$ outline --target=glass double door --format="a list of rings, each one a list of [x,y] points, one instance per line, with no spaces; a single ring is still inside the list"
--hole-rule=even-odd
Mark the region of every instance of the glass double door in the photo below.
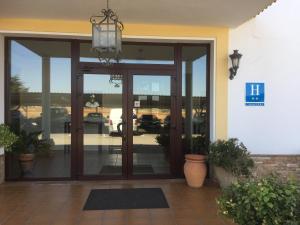
[[[81,167],[79,173],[84,177],[121,177],[119,178],[171,176],[171,164],[173,156],[171,138],[173,136],[172,127],[173,115],[172,111],[173,100],[171,94],[173,90],[172,86],[172,76],[169,74],[162,75],[152,74],[139,74],[126,71],[121,73],[108,74],[102,73],[87,73],[82,76],[82,94],[80,100],[80,117],[78,122],[82,124],[81,129],[81,135],[79,135],[81,146],[79,149],[80,155],[79,159]]]

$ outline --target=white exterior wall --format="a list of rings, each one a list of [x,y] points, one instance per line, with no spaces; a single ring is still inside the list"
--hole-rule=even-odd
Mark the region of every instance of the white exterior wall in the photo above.
[[[0,124],[4,123],[4,36],[0,34]],[[0,148],[0,155],[3,155],[4,153],[3,149]]]
[[[279,0],[258,16],[250,21],[230,31],[229,53],[234,49],[238,49],[243,55],[237,75],[235,79],[229,82],[229,100],[228,137],[238,137],[248,148],[252,154],[300,154],[300,15],[299,11],[300,7],[300,0]],[[245,106],[245,82],[265,82],[265,106]]]

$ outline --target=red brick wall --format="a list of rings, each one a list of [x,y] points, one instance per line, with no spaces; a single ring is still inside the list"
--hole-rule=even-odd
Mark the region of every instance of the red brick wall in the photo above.
[[[252,158],[254,159],[256,167],[254,174],[258,176],[266,175],[272,173],[277,173],[283,177],[285,178],[292,177],[297,179],[300,180],[300,155],[253,155]]]

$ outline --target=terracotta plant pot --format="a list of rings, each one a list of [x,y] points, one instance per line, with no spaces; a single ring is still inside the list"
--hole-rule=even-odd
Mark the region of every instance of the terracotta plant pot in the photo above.
[[[186,154],[185,157],[184,172],[187,183],[190,187],[197,188],[202,187],[207,174],[206,158],[207,157],[203,155],[191,154]]]
[[[21,168],[23,172],[24,173],[28,173],[32,172],[33,166],[34,154],[20,154],[19,156],[19,160]]]

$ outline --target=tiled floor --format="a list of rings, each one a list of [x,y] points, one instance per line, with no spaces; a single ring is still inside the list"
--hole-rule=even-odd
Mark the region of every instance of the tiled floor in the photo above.
[[[186,186],[184,180],[139,180],[137,181],[101,181],[43,182],[30,182],[6,183],[0,186],[0,225],[231,225],[233,224],[218,215],[215,200],[219,193],[219,189],[213,185],[207,185],[200,189],[193,189]],[[83,206],[91,189],[100,188],[127,188],[129,187],[161,187],[165,194],[170,206],[170,209],[149,209],[127,210],[82,211]]]

